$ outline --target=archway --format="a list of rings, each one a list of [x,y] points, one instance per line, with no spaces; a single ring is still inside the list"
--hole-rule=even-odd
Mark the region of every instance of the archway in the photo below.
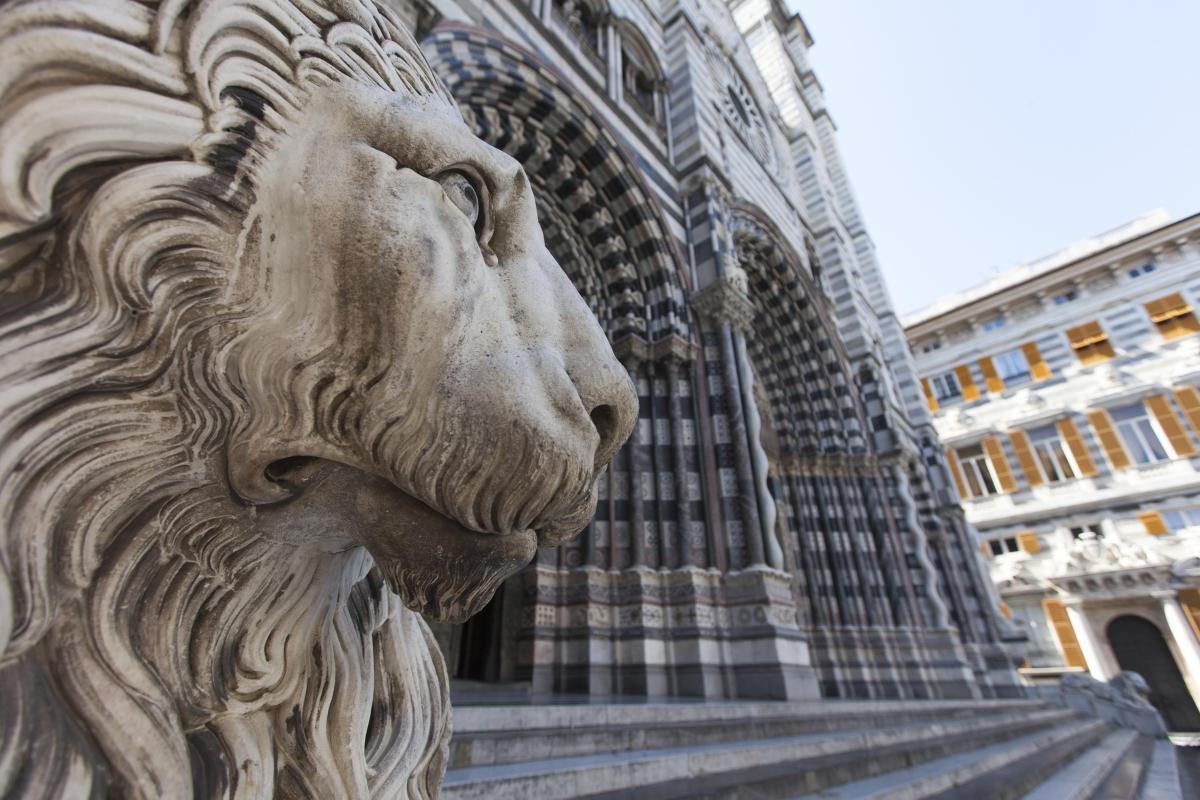
[[[1151,691],[1150,700],[1163,716],[1168,728],[1173,731],[1200,731],[1200,715],[1167,643],[1158,628],[1148,620],[1132,615],[1124,615],[1111,620],[1107,629],[1108,639],[1121,669],[1139,673],[1149,684]]]
[[[546,245],[585,299],[618,352],[655,353],[676,341],[691,341],[684,261],[642,168],[573,82],[537,55],[491,31],[445,22],[422,42],[428,59],[456,100],[469,126],[480,138],[521,162],[533,187]],[[646,528],[672,516],[632,487],[660,484],[652,466],[665,448],[655,449],[653,424],[647,442],[632,441],[618,456],[608,474],[594,521],[581,536],[556,550],[539,552],[538,565],[555,572],[551,582],[590,566],[619,569],[666,538],[656,527],[653,539]],[[501,684],[530,677],[534,637],[555,635],[555,625],[535,622],[539,594],[526,585],[530,571],[511,578],[485,610],[461,627],[439,626],[435,629],[453,679]],[[626,364],[643,394],[643,415],[662,414],[669,397],[654,396],[665,371],[632,357]]]

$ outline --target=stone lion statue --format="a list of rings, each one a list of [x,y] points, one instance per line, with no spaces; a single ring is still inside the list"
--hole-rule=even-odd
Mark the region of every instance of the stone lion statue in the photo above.
[[[439,620],[464,620],[543,545],[557,544],[584,527],[595,506],[595,478],[633,428],[637,400],[597,324],[543,243],[529,183],[517,162],[474,138],[408,32],[387,11],[360,0],[11,0],[0,12],[0,796],[48,798],[424,798],[438,795],[449,729],[445,669],[422,615]]]

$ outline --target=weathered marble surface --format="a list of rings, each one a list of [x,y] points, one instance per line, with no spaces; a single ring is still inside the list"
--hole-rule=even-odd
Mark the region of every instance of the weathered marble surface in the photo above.
[[[538,545],[556,544],[583,528],[595,506],[594,479],[632,430],[637,402],[599,327],[543,243],[529,185],[518,163],[473,137],[409,34],[390,15],[361,0],[165,0],[161,2],[43,0],[7,3],[0,11],[0,705],[0,797],[432,797],[443,775],[449,721],[444,666],[421,616],[459,621],[480,608],[502,580],[528,562]]]

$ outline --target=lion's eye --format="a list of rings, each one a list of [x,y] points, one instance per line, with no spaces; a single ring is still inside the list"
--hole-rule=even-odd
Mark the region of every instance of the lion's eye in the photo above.
[[[480,216],[480,197],[473,181],[465,174],[455,169],[441,174],[437,179],[450,201],[466,216],[473,226],[476,226]]]

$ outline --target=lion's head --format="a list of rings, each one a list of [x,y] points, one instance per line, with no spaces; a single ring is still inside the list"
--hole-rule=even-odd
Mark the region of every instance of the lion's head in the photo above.
[[[7,3],[0,16],[0,506],[0,795],[163,797],[340,797],[430,795],[440,777],[446,733],[444,671],[427,629],[411,609],[445,620],[469,616],[543,544],[556,544],[580,530],[593,512],[595,478],[633,428],[637,401],[597,324],[543,243],[528,182],[517,162],[473,137],[408,33],[390,15],[361,0],[30,1]]]

